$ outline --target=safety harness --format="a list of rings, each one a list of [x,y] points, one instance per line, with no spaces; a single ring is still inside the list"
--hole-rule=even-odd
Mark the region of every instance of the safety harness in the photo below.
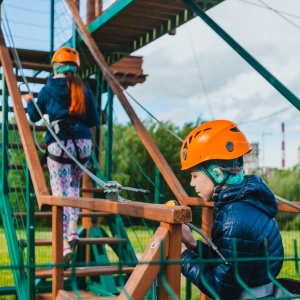
[[[79,148],[78,147],[75,141],[75,139],[71,129],[71,125],[74,125],[79,122],[69,118],[65,119],[62,119],[51,122],[51,126],[54,130],[57,135],[60,130],[60,127],[63,126],[66,130],[66,136],[68,137],[64,142],[64,147],[68,146],[67,145],[68,140],[72,140],[73,143],[75,148],[76,154],[76,159],[82,164],[84,164],[88,162],[90,158],[90,156],[82,158],[80,158]],[[46,164],[47,157],[57,162],[64,164],[73,164],[74,162],[71,158],[63,156],[65,152],[63,148],[59,157],[48,152],[48,146],[45,153],[40,160],[42,165]]]

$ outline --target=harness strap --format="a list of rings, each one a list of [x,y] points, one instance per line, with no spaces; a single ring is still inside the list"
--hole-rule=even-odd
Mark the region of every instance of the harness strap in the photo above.
[[[50,153],[48,153],[48,157],[53,160],[60,163],[65,164],[72,164],[75,162],[72,159],[59,156],[56,156]],[[90,156],[82,158],[76,159],[82,164],[84,164],[89,161],[90,157]]]
[[[83,164],[89,161],[90,156],[84,158],[80,158],[80,154],[78,146],[76,142],[73,134],[71,130],[71,125],[78,123],[80,123],[80,121],[76,120],[72,120],[71,118],[69,119],[62,119],[56,120],[51,122],[51,125],[55,130],[56,135],[59,132],[60,128],[59,129],[59,124],[67,126],[66,127],[66,132],[67,136],[70,136],[70,138],[65,140],[64,145],[65,149],[66,148],[68,140],[72,140],[76,153],[76,159],[82,164]],[[65,151],[62,149],[60,156],[56,156],[48,152],[48,148],[47,148],[45,153],[42,157],[40,161],[43,166],[46,162],[47,157],[57,162],[65,164],[70,164],[74,163],[72,159],[63,157]]]

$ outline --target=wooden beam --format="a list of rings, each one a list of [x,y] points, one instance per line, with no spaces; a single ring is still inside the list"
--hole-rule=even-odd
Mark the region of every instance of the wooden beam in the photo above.
[[[49,195],[49,193],[45,179],[43,173],[39,158],[37,154],[36,147],[32,135],[21,99],[21,95],[17,85],[12,63],[3,35],[1,28],[0,31],[0,57],[4,71],[9,92],[13,105],[14,114],[18,128],[19,133],[21,141],[23,146],[26,159],[28,165],[34,188],[37,196],[42,195]],[[42,206],[39,202],[39,206]]]
[[[111,200],[91,198],[71,197],[52,196],[39,196],[40,201],[45,205],[66,206],[89,209],[89,210],[105,212],[147,219],[160,222],[164,222],[174,224],[190,222],[192,221],[191,208],[184,206],[166,207],[166,205],[160,204],[154,204],[141,202],[123,201],[120,202]]]
[[[121,294],[119,295],[118,300],[127,300],[129,294],[131,299],[145,299],[146,294],[150,288],[153,282],[157,276],[160,269],[160,261],[165,259],[169,250],[170,245],[169,242],[169,231],[165,228],[159,227],[150,242],[142,256],[138,264],[135,268],[133,272],[127,282]],[[164,244],[164,250],[163,257],[161,257],[161,247],[162,241]]]
[[[58,291],[64,288],[64,284],[63,275],[64,271],[63,266],[63,207],[59,207],[53,206],[52,209],[53,214],[52,217],[52,235],[53,239],[52,248],[53,263],[52,274],[52,300],[55,300],[57,295]]]
[[[136,131],[144,145],[166,181],[170,188],[181,205],[186,205],[184,198],[187,197],[187,194],[174,174],[172,170],[147,131],[137,116],[127,99],[120,86],[115,81],[108,72],[109,68],[103,56],[91,35],[82,21],[78,12],[72,0],[67,0],[67,2],[77,26],[79,32],[101,70],[105,78],[110,85],[113,91],[118,98],[128,115]]]

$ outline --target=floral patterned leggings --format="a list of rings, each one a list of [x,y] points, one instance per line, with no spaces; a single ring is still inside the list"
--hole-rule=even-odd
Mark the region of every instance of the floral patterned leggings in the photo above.
[[[83,172],[75,163],[67,164],[60,163],[53,160],[48,157],[47,159],[47,163],[50,175],[50,182],[52,191],[52,195],[56,195],[74,197],[79,197],[80,189],[80,179]],[[77,223],[78,220],[79,210],[78,208],[64,207],[63,234],[63,239],[68,239],[69,224],[70,220],[71,220]],[[90,139],[77,139],[75,141],[79,151],[80,158],[84,158],[90,156],[91,152],[92,143]],[[56,156],[60,156],[62,150],[58,143],[55,142],[48,145],[48,152]],[[69,152],[76,158],[76,150],[72,140],[68,140],[66,147]],[[68,156],[65,152],[62,156],[68,158]],[[64,144],[64,141],[61,142]],[[86,165],[87,163],[83,164]]]

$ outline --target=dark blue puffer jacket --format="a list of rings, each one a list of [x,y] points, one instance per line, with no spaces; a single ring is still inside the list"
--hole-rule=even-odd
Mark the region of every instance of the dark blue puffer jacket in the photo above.
[[[55,78],[49,79],[46,85],[41,90],[38,95],[37,105],[43,114],[49,114],[49,121],[52,122],[56,120],[67,119],[72,121],[71,130],[72,138],[77,139],[90,139],[92,135],[90,128],[99,125],[100,119],[96,109],[93,96],[90,90],[85,89],[85,113],[81,116],[74,117],[69,115],[69,109],[71,101],[70,92],[68,88],[66,78],[58,77],[60,78]],[[29,115],[32,122],[38,122],[41,118],[33,102],[29,101],[27,105],[27,112]],[[60,140],[70,139],[68,128],[61,123],[59,132],[57,135]],[[56,140],[48,130],[45,137],[45,143],[49,145]]]
[[[225,258],[234,258],[233,245],[233,240],[236,240],[237,257],[241,258],[258,257],[265,257],[264,242],[267,238],[270,257],[283,258],[283,248],[282,241],[278,226],[275,217],[278,210],[278,204],[272,191],[268,188],[263,179],[256,175],[245,176],[244,183],[232,186],[225,189],[219,194],[218,201],[214,204],[217,211],[211,234],[213,241]],[[233,262],[227,266],[223,263],[203,263],[201,267],[202,273],[205,280],[213,290],[217,292],[221,299],[227,299],[229,300],[238,299],[243,289],[238,283],[236,279]],[[262,260],[263,261],[239,262],[239,274],[243,281],[250,287],[257,287],[271,282],[267,274],[266,262]],[[200,272],[199,263],[183,263],[181,269],[184,276],[188,279],[207,295],[212,296],[200,280]],[[282,260],[270,260],[270,271],[275,278],[278,275],[282,266]],[[187,249],[182,254],[182,259],[190,261],[198,257],[194,251]],[[218,258],[214,251],[204,243],[203,254],[206,258]]]

